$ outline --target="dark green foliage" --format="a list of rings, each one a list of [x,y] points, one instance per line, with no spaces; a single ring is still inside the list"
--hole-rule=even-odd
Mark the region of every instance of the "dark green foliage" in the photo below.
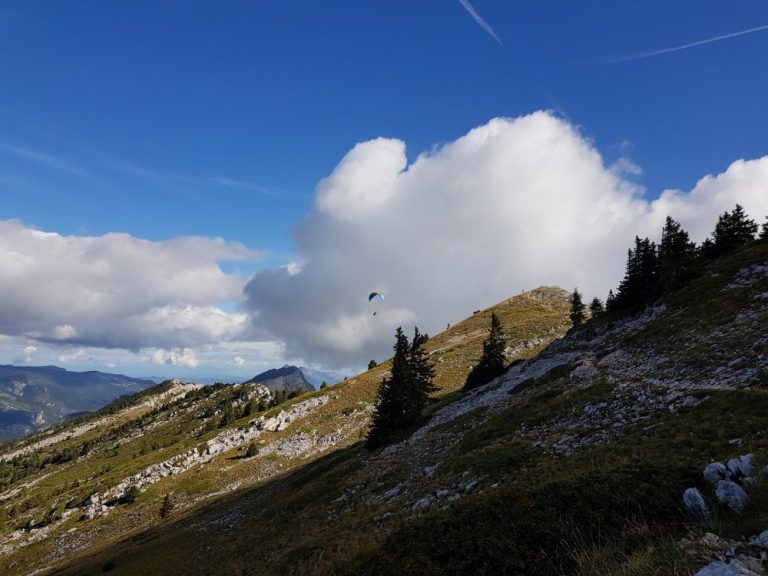
[[[374,368],[378,365],[375,359],[372,359],[368,364],[368,370],[372,370]]]
[[[320,386],[320,388],[321,390],[327,388],[328,386],[327,382],[323,380]]]
[[[174,504],[171,498],[170,494],[166,494],[164,498],[159,512],[160,518],[166,518],[170,514],[174,507]]]
[[[139,489],[134,485],[127,490],[119,500],[119,503],[124,504],[132,504],[136,499],[140,493]]]
[[[246,452],[246,457],[248,458],[256,456],[258,453],[258,447],[256,443],[255,442],[251,442],[248,446]]]
[[[649,517],[663,526],[682,521],[679,502],[679,493],[685,473],[646,468],[622,472],[590,474],[572,479],[546,482],[529,490],[507,487],[444,512],[430,514],[403,525],[387,536],[382,546],[340,573],[345,574],[389,574],[393,557],[398,559],[398,574],[426,576],[449,575],[486,575],[513,574],[521,576],[557,576],[576,573],[575,558],[562,548],[577,532],[584,542],[605,543],[618,541],[623,528],[640,516]],[[630,550],[647,542],[617,542]]]
[[[660,294],[658,278],[658,257],[655,243],[646,238],[642,240],[636,236],[634,249],[629,249],[625,274],[624,278],[620,284],[609,311],[620,310],[632,310],[641,308],[655,301]]]
[[[742,207],[738,205],[730,212],[726,211],[719,218],[711,238],[707,238],[698,249],[690,240],[686,231],[672,217],[667,217],[662,233],[661,243],[658,247],[647,238],[643,239],[636,237],[634,248],[629,249],[625,274],[615,295],[611,291],[606,302],[606,311],[614,313],[631,313],[655,302],[659,297],[676,291],[686,286],[701,273],[704,263],[721,257],[754,240],[759,226],[747,217]],[[768,234],[768,221],[763,227],[763,235]]]
[[[289,399],[289,391],[284,389],[278,389],[273,392],[273,395],[269,405],[270,407],[274,407],[279,405],[283,403]]]
[[[699,248],[699,255],[702,260],[707,261],[713,260],[717,258],[717,254],[714,242],[711,238],[706,238],[701,244]]]
[[[266,406],[263,400],[257,397],[253,397],[248,401],[244,407],[242,415],[244,417],[250,416],[264,410]]]
[[[570,318],[573,327],[577,327],[583,323],[585,319],[585,306],[583,303],[581,294],[576,287],[571,295],[570,304],[571,305]]]
[[[712,235],[714,247],[713,253],[715,257],[719,257],[729,253],[755,239],[758,228],[757,223],[747,217],[742,206],[737,204],[731,212],[725,212],[719,217],[714,231]]]
[[[434,370],[423,347],[429,337],[425,334],[420,334],[416,327],[413,340],[410,345],[402,329],[397,328],[391,375],[383,379],[378,389],[376,407],[367,441],[367,447],[373,448],[387,443],[420,421],[424,409],[428,400],[428,395],[433,389],[432,382]]]
[[[490,330],[487,338],[483,343],[483,353],[477,365],[473,367],[468,376],[464,387],[468,389],[480,386],[492,380],[502,374],[505,368],[505,356],[504,351],[506,347],[506,343],[503,335],[501,323],[495,313],[492,313]]]
[[[697,276],[701,268],[699,252],[695,244],[689,240],[688,233],[674,220],[668,216],[663,229],[658,254],[659,286],[661,292],[665,293],[679,289]]]
[[[761,230],[759,237],[761,239],[768,239],[768,217],[767,215],[766,220],[762,225]]]
[[[605,309],[602,301],[596,296],[591,302],[589,307],[592,317],[596,317],[603,313]]]
[[[238,419],[238,414],[236,409],[233,403],[228,403],[224,411],[224,413],[219,423],[218,427],[222,428],[234,422]]]
[[[436,390],[432,383],[435,374],[433,365],[428,361],[428,354],[424,347],[429,339],[428,334],[420,334],[419,330],[415,327],[413,340],[407,355],[408,362],[412,377],[409,388],[409,400],[406,410],[406,423],[413,424],[419,422],[426,407],[430,393]]]

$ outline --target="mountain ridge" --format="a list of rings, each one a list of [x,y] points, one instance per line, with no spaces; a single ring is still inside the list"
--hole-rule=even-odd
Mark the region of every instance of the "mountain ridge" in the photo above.
[[[72,414],[95,411],[122,395],[134,393],[154,385],[152,381],[99,371],[72,371],[56,366],[28,366],[0,365],[0,439],[7,439],[25,435],[44,426],[59,423]]]

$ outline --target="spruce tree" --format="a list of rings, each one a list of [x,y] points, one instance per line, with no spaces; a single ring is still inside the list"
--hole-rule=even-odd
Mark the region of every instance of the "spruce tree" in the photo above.
[[[759,238],[762,239],[768,239],[768,216],[766,216],[766,221],[762,225],[760,234]]]
[[[411,378],[408,360],[409,343],[400,326],[396,331],[396,340],[391,372],[389,376],[384,378],[379,387],[370,430],[367,439],[367,447],[374,448],[387,443],[393,436],[396,430],[402,428],[404,421],[404,415],[403,404],[408,382]]]
[[[577,287],[572,294],[570,300],[571,306],[570,317],[573,327],[576,327],[582,324],[585,319],[585,306],[583,303],[581,295]]]
[[[665,293],[679,289],[697,275],[700,268],[699,261],[699,253],[695,244],[689,240],[688,234],[678,222],[667,216],[658,251],[658,264],[659,288],[661,292]]]
[[[374,368],[378,365],[375,359],[372,359],[368,364],[368,370],[372,370]]]
[[[464,386],[467,389],[475,388],[489,382],[503,373],[505,368],[505,356],[504,352],[506,345],[502,329],[501,323],[495,313],[492,313],[490,330],[487,338],[483,343],[483,350],[482,355],[477,365],[473,367],[468,376]]]
[[[591,302],[589,307],[592,317],[600,316],[605,310],[604,306],[601,300],[596,296]],[[612,295],[612,292],[609,293]]]
[[[658,256],[655,243],[646,238],[642,240],[636,236],[634,250],[629,248],[625,275],[618,288],[613,305],[610,309],[615,310],[631,310],[645,306],[655,301],[660,294],[658,275]]]
[[[423,345],[428,341],[428,335],[419,333],[418,328],[415,329],[413,343],[409,344],[408,340],[400,327],[396,332],[396,341],[390,375],[382,380],[377,393],[377,399],[367,442],[369,448],[377,447],[395,439],[406,430],[420,421],[427,402],[429,392],[433,391],[432,380],[434,376],[434,371]]]
[[[758,225],[755,221],[748,218],[741,205],[737,204],[731,212],[726,212],[720,215],[714,231],[712,235],[714,244],[714,256],[719,257],[729,253],[749,242],[754,239],[758,229]]]
[[[615,310],[617,306],[616,301],[616,297],[612,289],[610,289],[608,295],[606,299],[606,311],[611,312]]]
[[[415,327],[413,339],[407,354],[407,358],[411,379],[408,383],[407,401],[405,408],[405,421],[408,426],[419,422],[428,401],[430,393],[436,390],[432,383],[434,376],[434,367],[428,359],[428,355],[424,347],[429,338],[428,334],[422,334]]]

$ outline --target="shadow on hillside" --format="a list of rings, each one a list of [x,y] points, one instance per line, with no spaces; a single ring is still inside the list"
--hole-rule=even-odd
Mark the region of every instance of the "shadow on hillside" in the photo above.
[[[247,488],[220,497],[195,509],[189,510],[149,528],[139,529],[127,537],[107,544],[95,552],[74,558],[44,573],[51,576],[101,574],[107,572],[114,574],[239,574],[262,573],[246,568],[250,561],[262,565],[278,557],[289,547],[288,527],[308,528],[303,522],[310,507],[325,507],[341,495],[345,487],[338,479],[361,467],[367,452],[360,441],[348,447],[338,449],[302,466],[287,471],[259,486]]]

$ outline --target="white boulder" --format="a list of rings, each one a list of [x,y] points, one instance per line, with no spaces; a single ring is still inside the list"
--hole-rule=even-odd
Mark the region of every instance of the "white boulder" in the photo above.
[[[704,497],[697,488],[687,488],[683,494],[683,503],[688,511],[695,515],[704,517],[709,515],[709,508]]]
[[[749,503],[749,497],[742,487],[732,481],[722,480],[717,484],[716,496],[719,501],[724,503],[735,512],[741,512],[746,508]]]

